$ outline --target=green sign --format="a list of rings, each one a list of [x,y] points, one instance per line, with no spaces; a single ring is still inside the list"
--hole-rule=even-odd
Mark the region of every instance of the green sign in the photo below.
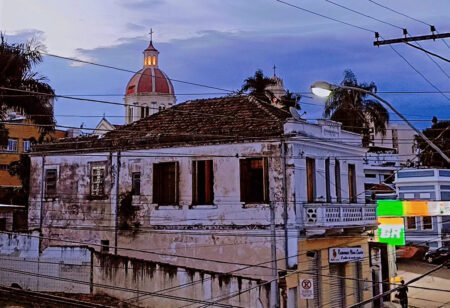
[[[405,234],[404,225],[400,225],[396,224],[395,225],[387,224],[380,224],[377,229],[378,241],[381,243],[385,243],[391,245],[404,246],[405,244]]]
[[[378,200],[377,203],[377,207],[376,211],[378,217],[400,217],[404,216],[404,211],[403,202],[400,200]]]

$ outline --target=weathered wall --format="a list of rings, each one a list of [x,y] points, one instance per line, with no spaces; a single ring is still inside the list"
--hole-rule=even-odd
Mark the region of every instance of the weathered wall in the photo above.
[[[34,291],[44,291],[74,293],[90,293],[91,263],[91,252],[89,249],[80,247],[52,247],[48,248],[39,256],[39,235],[37,231],[30,234],[0,234],[0,285],[9,286],[15,283],[24,289],[28,289]]]
[[[175,267],[169,264],[157,263],[124,257],[95,253],[94,262],[94,293],[104,293],[143,307],[178,307],[190,304],[194,299],[204,303],[212,302],[218,299],[225,298],[219,303],[243,307],[269,307],[269,300],[270,286],[263,281],[255,279],[249,279],[239,276],[214,273],[191,268]],[[109,288],[102,285],[114,286],[116,290]]]
[[[296,292],[300,292],[300,285],[301,279],[309,279],[318,280],[319,288],[314,286],[316,294],[319,294],[319,301],[320,307],[329,305],[336,307],[338,295],[335,289],[340,289],[344,294],[342,298],[347,306],[372,297],[372,279],[369,258],[368,238],[360,236],[341,237],[314,239],[308,239],[299,241],[298,272],[290,277],[288,281],[288,289],[292,289],[296,288]],[[341,272],[333,272],[331,268],[333,264],[329,262],[329,247],[361,247],[365,253],[360,263],[360,275],[357,274],[356,262],[338,263],[343,267]],[[317,302],[313,300],[306,300],[296,296],[298,307],[316,307]],[[314,267],[312,261],[312,256],[307,254],[308,251],[316,251],[318,254],[318,267]],[[361,292],[362,297],[358,297],[358,288]],[[345,277],[338,282],[340,277]],[[339,288],[339,283],[343,286]]]

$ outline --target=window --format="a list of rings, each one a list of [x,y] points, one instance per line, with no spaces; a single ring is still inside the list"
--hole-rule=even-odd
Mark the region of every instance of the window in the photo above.
[[[31,141],[29,140],[23,140],[23,152],[29,152],[31,147]]]
[[[140,172],[133,172],[132,175],[132,195],[140,195],[140,190],[141,190],[140,186],[141,182],[141,176]]]
[[[105,166],[100,166],[96,165],[91,167],[91,196],[104,196],[105,194],[105,173],[106,169]]]
[[[365,174],[365,178],[376,178],[376,174]]]
[[[326,202],[329,203],[331,202],[331,194],[330,171],[330,160],[328,157],[325,161],[325,171],[326,197]]]
[[[141,119],[145,117],[145,107],[141,106],[140,110],[141,108],[140,112],[141,111],[140,119],[141,117]]]
[[[6,231],[6,218],[0,218],[0,231]]]
[[[240,159],[240,178],[241,198],[241,202],[250,203],[269,203],[268,175],[268,164],[267,159],[261,158],[251,158],[249,159]]]
[[[150,114],[150,108],[151,107],[147,106],[145,108],[145,115],[147,118]]]
[[[341,161],[337,160],[335,162],[335,181],[336,199],[337,203],[338,203],[342,202],[341,189],[341,175],[340,166],[340,162]]]
[[[349,202],[351,203],[355,203],[357,202],[356,185],[356,174],[355,165],[351,164],[349,164],[348,167],[348,176],[349,196]]]
[[[131,106],[129,107],[128,108],[128,121],[129,123],[133,122],[133,107]]]
[[[415,230],[417,228],[416,225],[416,217],[406,217],[406,227],[407,229],[411,229]]]
[[[109,253],[109,240],[101,240],[101,253]]]
[[[57,192],[56,188],[57,182],[57,169],[49,169],[45,170],[45,195],[46,197],[50,197],[55,196]]]
[[[178,162],[166,162],[164,163],[153,164],[153,203],[160,205],[174,205],[178,204]]]
[[[426,216],[422,217],[422,229],[425,230],[431,230],[433,229],[432,218],[431,216]]]
[[[0,170],[7,171],[8,169],[9,165],[5,164],[0,164]]]
[[[213,160],[203,160],[201,161],[193,161],[193,199],[192,203],[196,205],[206,205],[213,204],[214,199],[213,182],[214,184],[213,173]]]
[[[18,141],[15,139],[8,139],[8,141],[7,146],[3,148],[5,151],[10,152],[17,152],[17,147]]]
[[[314,202],[315,200],[316,195],[315,178],[315,160],[311,158],[306,158],[306,167],[307,187],[307,202]]]

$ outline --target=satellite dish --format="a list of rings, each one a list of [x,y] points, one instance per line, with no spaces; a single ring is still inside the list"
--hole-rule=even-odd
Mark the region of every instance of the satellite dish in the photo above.
[[[293,107],[289,107],[289,110],[293,118],[298,121],[304,121],[301,117],[297,111],[297,109]]]

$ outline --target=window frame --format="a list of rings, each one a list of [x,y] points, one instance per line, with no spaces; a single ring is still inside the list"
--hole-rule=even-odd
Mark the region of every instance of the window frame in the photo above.
[[[305,162],[306,166],[306,183],[307,195],[306,193],[308,203],[312,203],[316,201],[316,195],[317,191],[316,184],[316,160],[313,158],[307,157]]]
[[[90,197],[93,198],[102,198],[106,197],[106,179],[107,175],[106,164],[104,163],[92,163],[90,167]],[[95,183],[94,180],[94,176],[96,176],[94,173],[95,170],[103,170],[103,177],[101,183],[99,182]],[[94,186],[95,184],[99,184],[99,188],[95,188]]]
[[[431,231],[434,229],[433,226],[433,221],[432,216],[422,216],[421,219],[422,226],[422,230]],[[427,223],[425,223],[425,218],[429,219],[430,220],[429,224]],[[429,228],[425,228],[425,226],[429,226]]]
[[[357,188],[356,169],[356,165],[354,164],[348,164],[348,191],[349,203],[357,203]]]
[[[214,167],[213,160],[194,160],[192,163],[192,205],[214,205]],[[199,183],[203,179],[203,196],[201,198],[200,194],[202,193],[200,190],[201,187]],[[200,169],[203,168],[203,174],[201,177]],[[200,166],[203,164],[203,167]]]
[[[240,201],[245,204],[269,204],[270,200],[269,191],[269,178],[268,174],[269,172],[268,159],[265,157],[253,157],[249,158],[239,159],[239,170],[240,192]],[[251,190],[256,183],[248,184],[254,180],[261,182],[262,186],[260,191],[256,194]],[[256,170],[262,169],[262,178],[256,180],[256,175],[250,170]],[[261,161],[261,168],[255,168],[251,166],[252,161]],[[261,195],[261,198],[252,198],[252,195]]]
[[[132,172],[131,177],[131,191],[132,195],[137,196],[139,196],[141,193],[141,172]]]
[[[408,230],[417,230],[417,220],[415,216],[410,216],[405,218],[405,228]],[[414,223],[414,227],[410,227],[410,219],[413,219]]]
[[[58,172],[57,168],[47,168],[49,169],[45,169],[44,181],[44,194],[45,198],[52,198],[56,196],[58,190],[57,186],[58,178]],[[54,183],[51,182],[50,186],[49,183],[49,175],[50,173],[54,173]]]
[[[23,152],[30,152],[31,150],[31,141],[27,139],[24,139],[23,142]]]
[[[331,181],[330,162],[330,158],[326,158],[325,161],[325,185],[326,201],[327,203],[331,203]]]
[[[161,162],[153,164],[153,176],[152,191],[153,189],[152,198],[152,203],[156,204],[159,206],[179,206],[179,165],[178,161],[170,161],[168,162]],[[173,191],[169,191],[168,184],[163,181],[169,181],[171,176],[173,179]],[[172,168],[173,175],[165,174],[166,170]]]
[[[340,161],[336,159],[335,162],[335,183],[336,201],[337,203],[341,203],[342,201],[342,191],[341,174]]]

